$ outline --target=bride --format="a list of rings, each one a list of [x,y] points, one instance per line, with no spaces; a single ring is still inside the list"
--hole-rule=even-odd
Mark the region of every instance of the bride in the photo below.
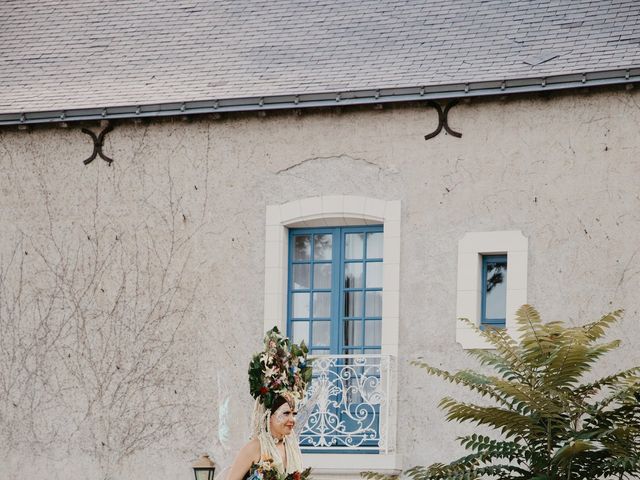
[[[312,374],[310,362],[307,358],[308,349],[303,342],[300,346],[293,344],[274,327],[265,335],[265,350],[255,355],[250,363],[249,372],[250,393],[256,399],[254,409],[252,439],[241,449],[226,476],[225,480],[243,480],[262,477],[265,471],[275,470],[280,477],[292,474],[291,478],[298,479],[308,477],[308,471],[304,471],[298,438],[294,429],[296,423],[297,405],[304,396],[305,390]]]

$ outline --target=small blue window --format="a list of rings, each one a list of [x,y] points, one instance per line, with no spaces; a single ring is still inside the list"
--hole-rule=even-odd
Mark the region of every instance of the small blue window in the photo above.
[[[482,290],[481,317],[480,328],[504,328],[506,324],[506,304],[507,282],[507,255],[482,255],[482,276],[481,280]]]

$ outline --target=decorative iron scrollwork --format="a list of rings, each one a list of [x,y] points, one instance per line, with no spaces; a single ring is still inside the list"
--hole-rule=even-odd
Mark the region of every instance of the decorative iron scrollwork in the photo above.
[[[309,449],[332,449],[385,450],[387,441],[386,432],[382,424],[388,423],[388,413],[385,407],[389,399],[389,386],[390,356],[376,355],[354,355],[317,356],[313,361],[313,378],[306,397],[316,399],[300,436],[301,447]]]
[[[436,129],[431,133],[425,135],[425,140],[428,140],[436,136],[441,132],[443,128],[449,134],[457,138],[461,138],[462,134],[450,128],[448,124],[448,114],[451,108],[458,104],[457,99],[448,103],[443,110],[440,104],[433,101],[428,101],[427,104],[429,106],[435,108],[438,114],[438,125]]]
[[[113,130],[113,126],[109,125],[105,128],[97,135],[90,130],[82,127],[81,131],[91,137],[93,141],[93,152],[88,158],[83,161],[84,164],[87,165],[93,161],[98,155],[110,165],[114,160],[104,154],[102,150],[105,136],[111,131]]]

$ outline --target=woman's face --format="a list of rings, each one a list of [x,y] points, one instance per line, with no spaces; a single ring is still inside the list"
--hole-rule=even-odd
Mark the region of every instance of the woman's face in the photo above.
[[[281,438],[291,433],[295,425],[297,412],[287,403],[283,403],[271,416],[270,421],[270,427],[272,435],[277,438]]]

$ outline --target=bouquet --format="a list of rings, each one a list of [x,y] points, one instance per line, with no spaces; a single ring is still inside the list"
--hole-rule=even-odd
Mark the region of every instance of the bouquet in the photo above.
[[[282,474],[277,471],[271,459],[265,459],[251,465],[249,480],[308,480],[310,476],[311,468],[308,468],[301,472],[299,471],[287,474]]]

